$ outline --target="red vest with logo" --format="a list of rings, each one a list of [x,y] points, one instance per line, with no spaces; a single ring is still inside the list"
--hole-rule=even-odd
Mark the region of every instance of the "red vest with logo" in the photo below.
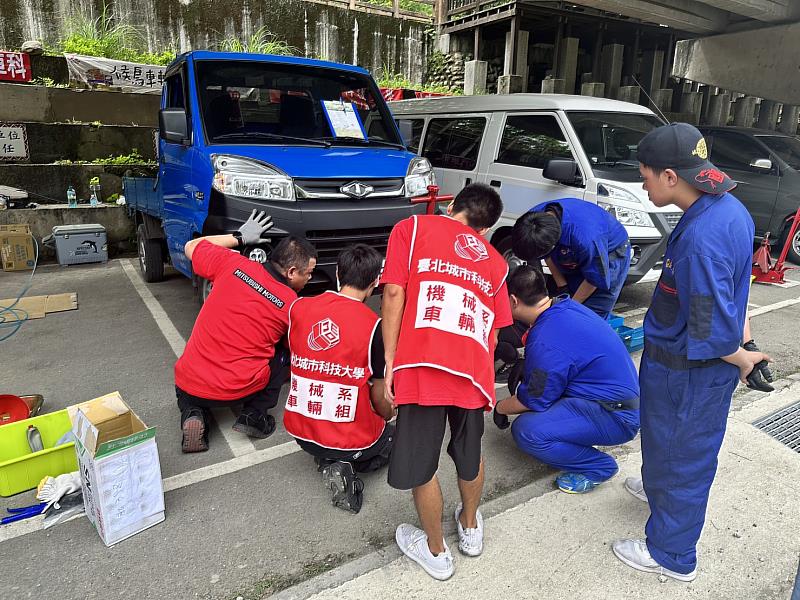
[[[495,399],[494,376],[494,345],[495,295],[501,287],[508,273],[507,263],[494,248],[472,229],[449,217],[432,215],[413,216],[415,223],[410,252],[409,278],[406,290],[406,300],[393,370],[422,366],[435,368],[469,379],[486,398],[489,405],[493,407]]]
[[[284,414],[284,427],[292,436],[327,448],[339,450],[360,450],[372,446],[383,433],[386,421],[372,409],[368,380],[371,376],[370,352],[373,333],[379,325],[379,317],[363,303],[334,292],[326,292],[314,298],[301,298],[292,305],[289,314],[289,344],[291,352],[291,376],[289,393]]]

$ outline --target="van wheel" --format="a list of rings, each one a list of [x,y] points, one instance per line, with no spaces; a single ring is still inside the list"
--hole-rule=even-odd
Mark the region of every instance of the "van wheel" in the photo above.
[[[159,282],[164,279],[163,247],[160,240],[148,238],[146,232],[144,224],[140,224],[137,229],[137,244],[139,261],[141,273],[144,280],[149,283]]]
[[[213,282],[204,278],[199,278],[199,300],[201,305],[204,304],[212,290],[213,286]]]
[[[800,226],[799,226],[792,237],[787,257],[790,261],[796,264],[800,264]],[[791,220],[786,226],[782,235],[779,248],[782,249],[786,242],[791,225]]]
[[[507,262],[509,269],[509,274],[521,266],[527,263],[515,255],[512,249],[512,240],[510,234],[500,240],[495,247]]]

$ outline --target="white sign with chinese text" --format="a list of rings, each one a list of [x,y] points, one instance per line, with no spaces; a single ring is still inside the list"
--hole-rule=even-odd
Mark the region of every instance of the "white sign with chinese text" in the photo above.
[[[164,66],[147,65],[96,57],[71,54],[64,54],[69,71],[70,80],[91,86],[102,85],[118,87],[127,92],[161,94],[165,70]]]
[[[488,350],[489,335],[492,329],[495,314],[477,298],[475,293],[455,284],[436,281],[425,281],[421,283],[417,307],[415,325],[416,329],[433,328],[473,339]]]
[[[353,386],[309,379],[292,373],[290,387],[285,410],[298,413],[313,419],[334,422],[353,422],[355,416],[359,390],[357,386]]]
[[[26,160],[29,156],[29,152],[26,129],[24,124],[18,123],[6,123],[0,122],[0,161],[5,160]]]

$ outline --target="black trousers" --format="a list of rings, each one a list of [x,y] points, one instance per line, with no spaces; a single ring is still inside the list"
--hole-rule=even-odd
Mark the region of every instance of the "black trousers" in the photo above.
[[[322,463],[339,461],[352,463],[355,472],[364,473],[375,471],[388,464],[395,431],[395,425],[387,423],[381,436],[373,445],[363,450],[349,451],[336,450],[323,447],[308,441],[296,439],[297,443],[304,451],[318,459]]]
[[[250,413],[255,412],[266,415],[268,410],[274,408],[277,404],[282,386],[289,374],[289,352],[285,347],[276,348],[276,355],[269,361],[270,371],[270,378],[265,388],[251,394],[235,400],[217,400],[199,397],[190,394],[176,386],[177,404],[181,412],[181,425],[190,411],[194,409],[201,409],[204,419],[208,418],[210,408],[230,407],[232,405],[242,405],[242,412]]]

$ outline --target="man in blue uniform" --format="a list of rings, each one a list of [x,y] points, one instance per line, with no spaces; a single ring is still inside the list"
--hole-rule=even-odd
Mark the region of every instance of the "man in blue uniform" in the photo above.
[[[552,299],[548,297],[544,274],[529,266],[522,266],[514,271],[507,282],[514,318],[530,326],[525,347],[525,359],[521,383],[509,382],[512,396],[498,402],[495,413],[495,423],[502,428],[508,427],[508,415],[518,414],[512,428],[514,439],[520,449],[547,464],[563,471],[555,480],[560,490],[570,493],[586,493],[615,475],[618,469],[616,461],[609,455],[593,447],[622,444],[634,438],[639,428],[639,387],[635,367],[622,341],[606,322],[588,309],[564,295]]]
[[[700,132],[690,124],[674,123],[652,131],[640,141],[638,156],[645,189],[655,206],[677,205],[685,213],[672,233],[665,253],[663,270],[645,320],[645,350],[640,367],[643,485],[652,512],[645,529],[646,540],[618,540],[611,546],[615,555],[624,563],[638,570],[661,574],[684,582],[696,578],[696,547],[703,525],[710,487],[716,474],[717,456],[723,440],[731,398],[738,379],[744,383],[757,364],[769,357],[741,347],[749,290],[754,225],[744,206],[729,192],[736,184],[707,160],[707,146]]]
[[[594,204],[575,198],[566,198],[560,200],[542,203],[534,207],[516,221],[512,233],[512,249],[517,256],[533,264],[544,258],[559,292],[568,292],[574,301],[581,303],[605,319],[609,317],[627,277],[631,259],[630,244],[626,230],[611,214]]]

